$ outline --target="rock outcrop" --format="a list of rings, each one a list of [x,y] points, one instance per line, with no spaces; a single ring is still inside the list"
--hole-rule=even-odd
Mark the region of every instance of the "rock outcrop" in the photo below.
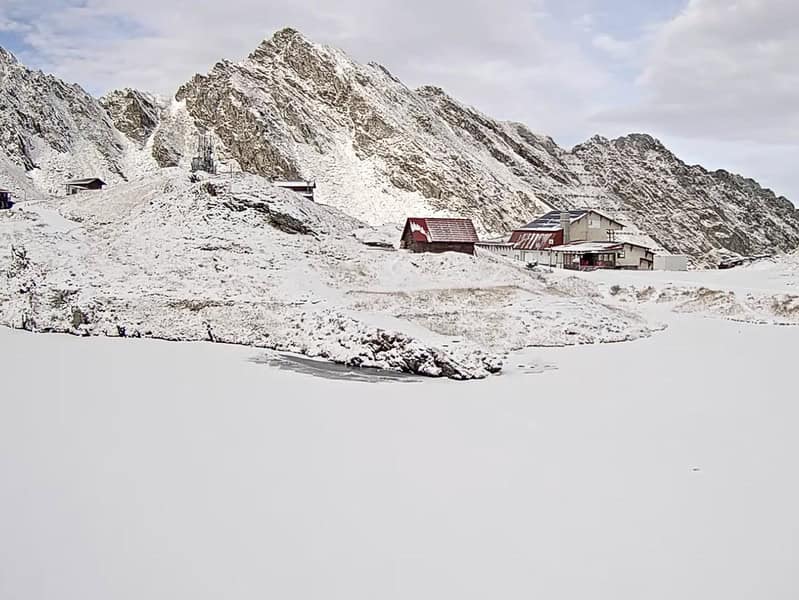
[[[50,75],[28,69],[20,63],[7,51],[0,49],[0,156],[7,169],[27,172],[43,191],[52,194],[63,193],[63,182],[72,178],[98,176],[110,182],[124,178],[125,140],[99,102],[77,85],[70,85]],[[15,173],[0,173],[5,178],[14,179]]]
[[[149,94],[127,88],[123,90],[116,90],[100,98],[100,103],[109,115],[117,129],[132,140],[143,146],[158,125],[162,108],[156,98]]]

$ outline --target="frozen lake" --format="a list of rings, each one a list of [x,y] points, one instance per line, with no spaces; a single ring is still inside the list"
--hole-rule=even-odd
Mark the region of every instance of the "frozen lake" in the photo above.
[[[668,599],[794,599],[799,597],[799,453],[796,352],[799,330],[676,316],[669,331],[635,343],[536,351],[511,363],[539,360],[558,368],[534,375],[521,368],[482,382],[421,381],[358,382],[260,363],[258,350],[217,345],[39,335],[0,329],[2,396],[0,403],[0,598],[33,599],[337,598]]]

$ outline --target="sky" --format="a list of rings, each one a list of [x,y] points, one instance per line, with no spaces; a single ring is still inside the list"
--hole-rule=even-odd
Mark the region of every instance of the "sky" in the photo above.
[[[409,0],[373,0],[368,3],[352,0],[232,0],[210,3],[182,0],[0,0],[0,44],[15,53],[22,62],[79,84],[95,95],[126,86],[172,96],[179,85],[223,58],[240,60],[277,29],[291,25],[315,42],[338,46],[361,62],[378,61],[411,87],[432,84],[495,118],[519,121],[569,147],[597,134],[610,138],[632,132],[647,132],[659,138],[683,160],[713,169],[722,168],[748,176],[799,204],[799,179],[795,174],[799,150],[799,3],[794,0]]]

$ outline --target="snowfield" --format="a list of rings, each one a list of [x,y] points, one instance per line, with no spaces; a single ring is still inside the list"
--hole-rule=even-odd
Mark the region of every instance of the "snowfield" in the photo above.
[[[420,255],[383,248],[397,228],[371,228],[341,212],[274,187],[257,176],[214,177],[193,181],[180,169],[172,169],[140,181],[66,199],[26,203],[0,218],[0,324],[34,331],[191,341],[204,340],[249,345],[326,358],[339,363],[461,379],[482,378],[499,371],[507,353],[527,347],[626,341],[650,335],[660,324],[650,323],[631,308],[607,303],[592,283],[573,277],[553,277],[527,270],[519,263],[456,254]]]
[[[0,597],[21,599],[258,598],[497,598],[703,600],[710,598],[792,600],[799,595],[799,490],[795,358],[799,329],[674,315],[667,330],[652,337],[624,344],[528,350],[507,366],[505,374],[472,384],[433,380],[373,384],[323,379],[262,365],[263,350],[210,344],[43,335],[0,329],[4,375],[0,427]],[[530,375],[517,364],[555,364],[558,369]]]
[[[728,271],[575,273],[534,269],[496,256],[417,255],[389,248],[397,227],[374,228],[249,176],[191,179],[178,169],[148,179],[58,201],[35,199],[0,213],[0,307],[3,393],[0,403],[0,598],[87,600],[106,598],[532,598],[791,600],[799,596],[799,497],[795,350],[799,345],[799,254]]]

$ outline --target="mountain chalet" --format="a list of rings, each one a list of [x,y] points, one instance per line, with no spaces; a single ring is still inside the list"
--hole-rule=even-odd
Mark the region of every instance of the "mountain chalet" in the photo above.
[[[617,233],[624,229],[624,225],[611,217],[593,209],[582,209],[567,211],[552,211],[514,231],[507,242],[479,242],[475,247],[529,263],[576,270],[610,269],[653,270],[654,252],[649,248],[627,241],[617,240]]]
[[[107,184],[99,178],[93,177],[94,178],[75,179],[71,180],[66,183],[66,195],[73,195],[83,191],[91,191],[102,190]]]
[[[410,250],[417,253],[426,252],[438,253],[451,251],[473,255],[475,246],[479,239],[471,219],[455,218],[421,218],[413,217],[407,219],[401,238],[401,248]]]
[[[316,183],[312,181],[272,181],[272,185],[297,193],[309,200],[314,201],[314,192],[316,187]]]

